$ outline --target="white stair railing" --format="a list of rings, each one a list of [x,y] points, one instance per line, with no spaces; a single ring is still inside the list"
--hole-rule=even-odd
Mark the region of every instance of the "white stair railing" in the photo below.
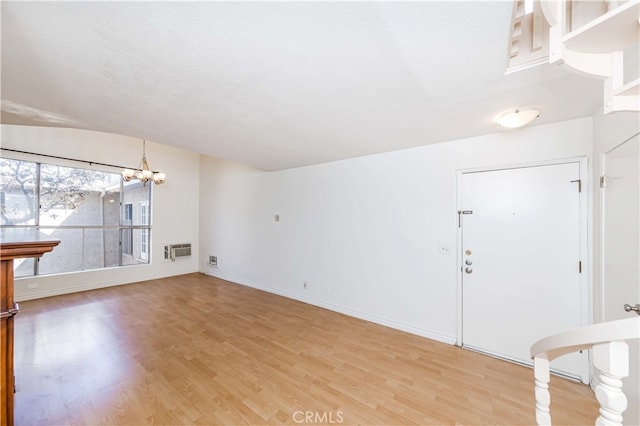
[[[640,339],[640,317],[632,318],[596,324],[575,329],[547,337],[536,342],[531,348],[531,356],[534,361],[535,393],[536,407],[536,421],[538,425],[551,425],[549,382],[550,378],[549,367],[550,361],[560,356],[577,351],[592,349],[594,367],[598,370],[598,384],[595,390],[596,398],[600,405],[600,416],[595,420],[595,425],[622,425],[622,414],[627,407],[627,399],[622,390],[622,379],[629,374],[629,367],[628,346],[625,340]]]

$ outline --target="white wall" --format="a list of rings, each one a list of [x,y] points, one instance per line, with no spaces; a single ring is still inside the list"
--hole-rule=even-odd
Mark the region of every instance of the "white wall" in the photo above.
[[[456,171],[462,169],[592,155],[592,118],[584,118],[560,123],[529,128],[278,172],[265,172],[207,157],[201,157],[200,227],[201,269],[206,273],[442,341],[454,343],[456,333],[456,244],[457,238]],[[203,264],[208,255],[218,255],[218,268]],[[452,248],[450,256],[439,252],[440,243]],[[280,222],[274,222],[274,214],[280,214]]]
[[[198,271],[198,236],[199,158],[198,154],[147,141],[147,158],[153,170],[161,170],[167,174],[167,183],[154,187],[152,214],[152,264],[145,265],[17,279],[15,285],[15,297],[17,301],[157,278],[194,272]],[[135,168],[140,161],[142,154],[142,143],[140,139],[105,133],[84,130],[26,126],[1,125],[2,147],[32,152],[125,166]],[[193,243],[193,256],[189,259],[166,263],[161,261],[163,243],[187,243]],[[79,163],[34,156],[22,156],[2,150],[2,156],[32,160],[77,167],[88,167]],[[120,169],[93,166],[97,169],[120,172]],[[27,289],[27,284],[38,284],[38,289]]]

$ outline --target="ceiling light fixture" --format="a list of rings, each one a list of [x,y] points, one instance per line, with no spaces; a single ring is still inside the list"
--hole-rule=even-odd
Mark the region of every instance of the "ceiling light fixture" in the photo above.
[[[136,179],[140,180],[143,184],[144,187],[148,181],[152,180],[156,184],[160,184],[165,183],[166,179],[165,173],[151,171],[146,160],[146,156],[145,147],[147,141],[143,140],[143,154],[141,162],[136,170],[128,169],[124,169],[122,172],[123,181],[127,182]]]
[[[501,115],[495,122],[502,127],[508,128],[510,129],[522,127],[530,123],[540,116],[540,111],[533,107],[521,107],[514,110],[511,110]]]

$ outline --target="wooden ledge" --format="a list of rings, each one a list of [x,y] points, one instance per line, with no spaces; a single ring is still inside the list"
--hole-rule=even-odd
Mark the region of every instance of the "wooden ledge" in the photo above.
[[[48,252],[52,251],[54,247],[58,245],[60,241],[52,238],[49,236],[34,229],[24,229],[4,228],[0,230],[0,259],[7,260],[19,258],[34,257],[39,257]]]

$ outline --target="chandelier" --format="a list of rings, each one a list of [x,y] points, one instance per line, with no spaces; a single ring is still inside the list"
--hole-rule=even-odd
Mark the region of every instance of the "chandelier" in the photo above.
[[[157,172],[152,171],[149,167],[146,159],[145,146],[147,141],[143,140],[143,154],[142,159],[136,170],[128,169],[124,169],[122,172],[123,181],[127,182],[136,179],[140,180],[143,184],[144,187],[148,181],[153,180],[154,183],[159,185],[160,184],[165,183],[166,179],[165,173]]]

